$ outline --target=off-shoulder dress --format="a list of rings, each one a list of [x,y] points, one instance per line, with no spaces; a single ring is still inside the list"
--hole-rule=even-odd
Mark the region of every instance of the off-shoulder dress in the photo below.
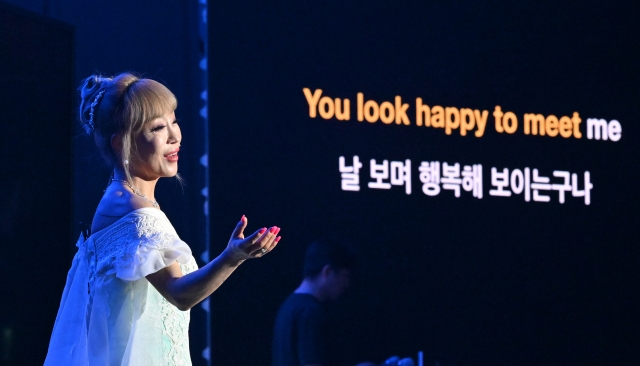
[[[78,249],[69,272],[51,338],[45,365],[80,365],[99,366],[130,365],[135,366],[154,365],[191,365],[188,336],[189,311],[181,311],[171,304],[144,278],[175,262],[179,264],[184,275],[197,269],[197,264],[188,245],[179,238],[175,230],[164,213],[156,208],[142,208],[130,212],[108,227],[93,234],[86,239],[81,235],[76,245]]]

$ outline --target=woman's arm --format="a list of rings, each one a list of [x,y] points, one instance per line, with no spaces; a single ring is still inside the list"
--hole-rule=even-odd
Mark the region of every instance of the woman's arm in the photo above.
[[[247,224],[247,218],[243,216],[234,231],[227,247],[220,255],[203,267],[193,272],[183,276],[179,264],[176,262],[155,273],[146,276],[147,280],[171,303],[184,312],[188,310],[210,295],[225,281],[238,266],[247,259],[260,257],[274,249],[280,239],[278,235],[280,228],[273,226],[268,231],[264,228],[255,232],[245,239],[243,232]],[[263,253],[262,249],[267,251]]]

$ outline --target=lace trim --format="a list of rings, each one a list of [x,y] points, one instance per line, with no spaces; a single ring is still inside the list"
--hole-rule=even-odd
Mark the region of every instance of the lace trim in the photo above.
[[[140,248],[161,250],[170,247],[175,240],[179,240],[173,229],[162,220],[152,216],[138,216],[123,222],[112,228],[97,240],[95,240],[95,249],[97,257],[96,273],[102,273],[113,270],[114,266],[130,266]]]
[[[191,365],[186,360],[190,360],[188,336],[188,327],[190,320],[190,311],[180,311],[163,297],[161,297],[160,306],[162,317],[162,327],[163,333],[171,342],[164,342],[164,358],[168,365],[182,366]],[[180,266],[183,274],[187,274],[192,272],[198,268],[193,259],[186,264]]]

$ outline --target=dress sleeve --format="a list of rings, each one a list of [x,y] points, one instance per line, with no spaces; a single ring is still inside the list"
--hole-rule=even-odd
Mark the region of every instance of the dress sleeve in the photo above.
[[[114,263],[116,277],[128,281],[136,281],[176,262],[186,264],[192,260],[192,253],[188,245],[178,237],[168,222],[164,225],[156,220],[143,220],[136,223],[126,239],[127,244],[122,246],[123,251],[116,256]]]

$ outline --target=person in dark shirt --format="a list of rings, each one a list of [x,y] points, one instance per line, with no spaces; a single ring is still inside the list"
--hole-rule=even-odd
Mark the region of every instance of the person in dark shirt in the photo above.
[[[339,241],[331,239],[320,239],[310,245],[305,255],[302,283],[285,301],[280,307],[276,320],[272,352],[272,366],[329,366],[330,350],[327,342],[331,335],[327,326],[328,313],[325,305],[341,296],[349,286],[351,273],[355,266],[355,255],[349,246]],[[356,366],[368,366],[374,364],[368,363],[362,363]]]

